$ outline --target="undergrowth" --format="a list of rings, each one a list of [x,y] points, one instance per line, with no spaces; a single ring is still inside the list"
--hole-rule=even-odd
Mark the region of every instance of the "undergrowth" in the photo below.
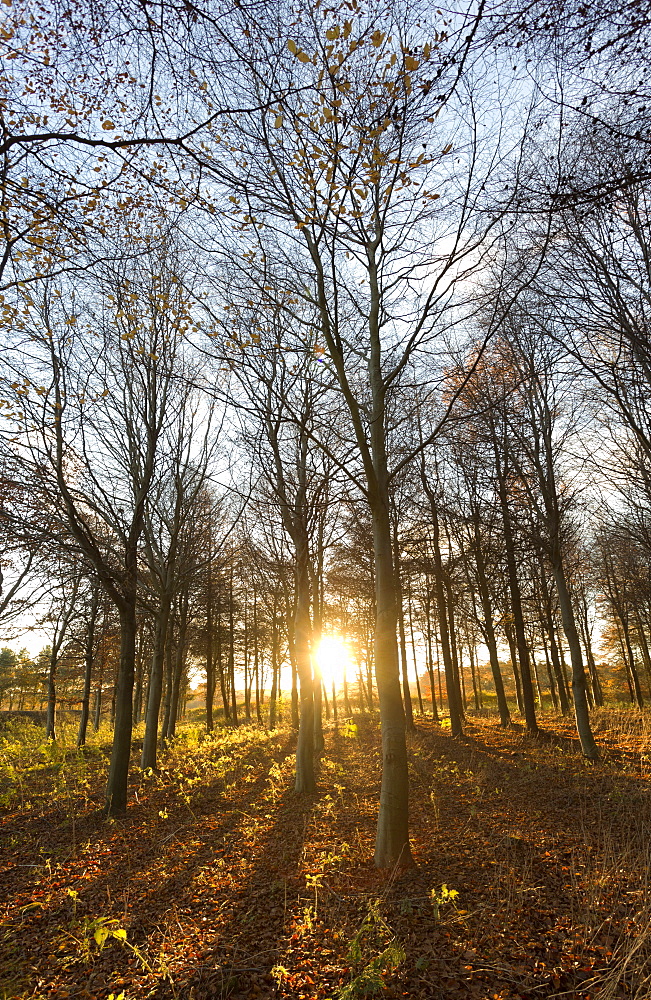
[[[502,732],[492,718],[469,719],[466,741],[451,740],[448,730],[420,718],[409,743],[413,848],[419,867],[409,872],[377,873],[370,863],[377,810],[380,735],[376,717],[356,717],[353,731],[330,728],[319,766],[319,794],[301,798],[292,791],[294,734],[288,729],[222,728],[207,736],[198,726],[187,726],[160,752],[157,772],[141,772],[134,747],[129,809],[125,819],[106,821],[99,816],[109,748],[109,732],[91,733],[87,749],[75,749],[76,727],[63,725],[54,744],[30,723],[14,722],[0,734],[0,818],[6,865],[1,892],[5,924],[0,945],[0,998],[59,998],[85,990],[100,1000],[123,993],[126,1000],[284,997],[335,1000],[405,995],[426,1000],[559,997],[598,1000],[646,1000],[651,991],[651,791],[649,784],[650,713],[619,708],[592,713],[603,759],[595,766],[580,758],[571,720],[548,716],[540,721],[549,738],[537,739],[518,726]]]

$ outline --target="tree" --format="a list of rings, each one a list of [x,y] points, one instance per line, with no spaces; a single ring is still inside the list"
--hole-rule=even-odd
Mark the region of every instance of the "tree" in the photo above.
[[[463,423],[450,431],[448,437],[452,455],[462,483],[461,495],[456,503],[462,509],[454,511],[453,518],[461,535],[461,548],[464,555],[463,564],[466,575],[478,593],[482,615],[476,618],[489,654],[489,659],[496,696],[501,725],[507,727],[511,721],[499,662],[495,622],[494,603],[491,587],[491,577],[495,572],[496,557],[495,550],[495,537],[499,530],[493,499],[491,478],[486,472],[480,444],[472,433],[464,433],[466,429]]]
[[[61,565],[57,581],[50,594],[50,606],[44,620],[51,631],[50,653],[47,677],[47,701],[46,736],[50,739],[56,739],[55,715],[56,709],[56,675],[64,642],[68,637],[68,631],[74,616],[78,613],[77,600],[80,584],[80,573],[70,566]]]
[[[559,370],[559,352],[550,340],[541,335],[539,323],[533,329],[512,312],[508,329],[511,341],[505,345],[506,363],[511,362],[519,376],[517,393],[524,404],[515,421],[510,421],[512,432],[516,436],[534,479],[533,489],[526,470],[519,468],[520,478],[543,532],[542,537],[550,563],[559,600],[563,628],[569,647],[572,666],[572,686],[577,727],[583,753],[590,759],[597,759],[598,751],[590,726],[586,693],[586,680],[578,630],[570,588],[567,561],[568,509],[572,499],[567,483],[563,481],[563,453],[568,441],[576,434],[575,417],[569,410],[569,397],[574,385]]]
[[[6,692],[12,688],[15,680],[15,673],[18,663],[18,655],[10,648],[5,647],[0,650],[0,705],[4,697]]]
[[[35,486],[53,501],[61,526],[91,567],[120,614],[121,653],[117,680],[115,728],[106,799],[106,811],[117,814],[125,809],[132,726],[132,701],[135,667],[140,545],[144,525],[147,497],[157,478],[157,460],[166,429],[173,420],[180,340],[189,327],[188,306],[173,268],[173,258],[169,245],[164,253],[141,257],[137,265],[127,259],[107,269],[102,279],[85,291],[93,293],[81,303],[48,283],[37,296],[28,295],[25,302],[26,317],[16,331],[14,349],[5,362],[12,367],[6,377],[21,393],[23,417],[17,417],[17,432],[31,457]],[[33,378],[15,382],[11,373],[29,371]]]
[[[397,610],[389,503],[390,480],[410,458],[406,455],[392,468],[388,447],[391,400],[413,373],[417,350],[429,347],[441,328],[451,290],[482,244],[486,232],[472,218],[479,161],[478,147],[471,138],[459,160],[464,166],[445,172],[446,158],[454,147],[460,120],[436,116],[450,102],[477,25],[470,16],[453,38],[442,31],[433,42],[423,40],[424,31],[386,3],[360,8],[353,18],[328,12],[325,23],[308,4],[300,9],[288,39],[282,9],[271,13],[263,31],[241,10],[231,37],[238,54],[236,83],[257,107],[267,106],[267,113],[241,113],[219,136],[239,152],[231,160],[210,160],[210,170],[230,186],[248,277],[264,307],[286,311],[289,323],[297,320],[293,302],[303,300],[318,318],[320,353],[335,378],[352,426],[347,441],[359,458],[354,480],[369,504],[373,526],[376,596],[375,665],[382,723],[383,773],[375,856],[378,867],[410,862],[408,835],[408,783],[404,712],[400,690],[396,634]],[[282,285],[269,280],[268,260],[282,262]],[[441,172],[448,178],[441,204]],[[418,264],[405,270],[404,261],[418,257]]]
[[[257,504],[276,507],[284,531],[291,544],[293,576],[293,604],[288,626],[292,658],[296,664],[300,687],[300,719],[296,758],[296,792],[312,792],[315,787],[313,756],[315,749],[315,692],[320,683],[315,672],[315,646],[312,617],[319,617],[318,573],[316,567],[323,559],[322,519],[319,515],[320,507],[327,506],[328,458],[315,446],[315,438],[319,433],[319,413],[328,389],[327,381],[323,384],[319,362],[312,345],[292,344],[279,325],[278,317],[269,317],[262,311],[248,315],[246,347],[238,337],[236,356],[226,355],[232,374],[231,384],[238,387],[231,397],[240,414],[240,436],[247,450],[252,456],[264,487],[258,490]]]
[[[141,763],[142,769],[155,768],[165,652],[173,605],[182,593],[187,594],[191,579],[196,573],[203,557],[197,551],[202,523],[214,513],[206,504],[207,484],[218,438],[214,430],[214,407],[201,398],[195,388],[199,373],[187,360],[181,366],[180,358],[173,375],[178,384],[173,401],[168,401],[167,427],[159,446],[155,487],[149,491],[145,505],[143,543],[149,572],[147,580],[155,608],[155,630]]]

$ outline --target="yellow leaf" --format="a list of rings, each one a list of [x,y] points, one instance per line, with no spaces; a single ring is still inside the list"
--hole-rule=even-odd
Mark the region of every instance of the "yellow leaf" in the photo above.
[[[295,55],[298,53],[298,48],[296,42],[291,38],[287,43],[287,47],[290,52]]]
[[[452,143],[449,143],[442,151],[442,155],[445,155],[451,151],[453,147]]]
[[[420,66],[419,60],[411,56],[407,56],[405,59],[405,66],[406,70],[410,71],[414,71]]]
[[[336,25],[326,31],[326,39],[333,41],[339,38],[340,33],[340,29],[338,25]]]
[[[379,47],[382,43],[386,35],[378,29],[371,34],[371,40],[374,47]]]
[[[302,63],[306,63],[310,61],[310,58],[308,54],[302,51],[300,51],[297,55],[298,60]]]
[[[115,126],[113,122],[109,120],[107,120],[102,123],[102,128],[105,130],[112,130],[116,127]]]
[[[282,127],[283,123],[283,115],[278,115],[275,119],[274,124],[275,128],[279,128]]]

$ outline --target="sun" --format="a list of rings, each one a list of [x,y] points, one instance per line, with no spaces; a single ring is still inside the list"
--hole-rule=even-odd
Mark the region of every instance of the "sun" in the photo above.
[[[352,677],[352,665],[348,645],[340,636],[332,635],[326,635],[321,638],[316,651],[316,660],[327,690],[334,684],[338,688],[343,684],[344,676],[350,681]]]

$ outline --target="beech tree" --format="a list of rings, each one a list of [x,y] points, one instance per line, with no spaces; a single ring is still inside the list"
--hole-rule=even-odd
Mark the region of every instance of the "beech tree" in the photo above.
[[[125,809],[131,743],[140,553],[147,497],[155,482],[159,450],[174,410],[172,400],[177,385],[174,364],[180,337],[189,325],[187,307],[177,279],[166,267],[167,249],[163,259],[147,256],[136,265],[128,260],[105,273],[102,281],[90,286],[93,295],[82,302],[49,284],[25,298],[25,315],[15,331],[13,349],[6,359],[8,390],[22,400],[22,418],[17,418],[17,432],[31,461],[36,485],[51,498],[63,528],[94,572],[119,612],[121,651],[117,682],[114,739],[107,787],[106,808],[111,814]]]
[[[149,676],[148,700],[141,763],[142,769],[155,768],[165,651],[175,600],[181,592],[185,594],[204,556],[197,551],[201,539],[202,522],[213,513],[205,508],[207,485],[218,439],[213,403],[200,397],[195,385],[198,379],[196,364],[178,357],[171,373],[178,385],[167,403],[166,429],[159,444],[155,484],[148,494],[145,505],[143,545],[149,572],[147,582],[151,600],[155,605],[154,645]]]
[[[583,754],[590,759],[597,759],[598,751],[590,726],[586,693],[586,679],[577,624],[571,592],[567,555],[568,509],[572,496],[563,465],[563,454],[568,442],[577,432],[574,406],[571,397],[573,386],[571,377],[559,370],[559,351],[537,326],[532,329],[517,312],[512,312],[508,326],[509,342],[505,344],[505,363],[513,366],[519,377],[516,393],[522,403],[512,421],[507,408],[506,418],[525,458],[528,469],[518,468],[519,476],[542,530],[541,536],[551,567],[559,602],[564,633],[568,643],[572,666],[572,686],[576,721]]]
[[[472,432],[466,434],[463,423],[448,432],[447,439],[461,482],[460,496],[453,505],[453,517],[457,522],[457,532],[461,534],[464,570],[477,591],[481,613],[476,618],[488,651],[501,725],[505,727],[510,723],[510,713],[507,703],[498,655],[495,603],[491,583],[500,562],[496,555],[496,537],[499,531],[497,512],[493,503],[492,480],[485,467],[485,457]]]
[[[374,538],[376,601],[375,666],[382,721],[383,776],[375,855],[378,867],[409,862],[407,757],[396,638],[397,610],[389,503],[390,479],[411,457],[392,463],[388,448],[389,402],[413,373],[417,352],[431,349],[444,324],[452,288],[474,264],[480,246],[486,246],[486,220],[474,215],[481,174],[487,169],[472,123],[451,114],[452,102],[477,25],[474,17],[461,18],[453,35],[442,22],[417,22],[388,4],[371,3],[348,17],[348,7],[323,11],[302,5],[287,32],[284,8],[266,9],[263,29],[240,8],[230,30],[237,62],[232,81],[252,107],[266,107],[266,113],[243,111],[226,122],[218,137],[235,153],[218,161],[201,149],[196,154],[231,191],[232,215],[255,292],[270,309],[282,308],[292,322],[295,301],[304,301],[318,317],[320,353],[336,380],[347,409],[350,432],[345,438],[359,456],[354,478],[371,511]],[[276,284],[266,262],[281,263],[282,283]],[[226,85],[213,73],[207,92]]]
[[[323,557],[322,520],[319,516],[321,506],[327,504],[328,458],[315,446],[315,437],[319,432],[319,412],[323,407],[329,379],[323,385],[314,349],[315,338],[293,342],[279,326],[279,318],[270,317],[262,310],[241,317],[240,322],[247,322],[241,336],[231,332],[233,350],[226,358],[232,373],[231,386],[237,388],[231,397],[240,414],[240,436],[266,487],[262,502],[275,504],[292,549],[293,587],[292,615],[289,624],[291,649],[296,665],[300,687],[300,719],[296,758],[296,792],[311,792],[315,787],[313,756],[317,729],[315,714],[315,690],[320,694],[320,681],[315,673],[313,621],[320,617],[317,564]]]
[[[74,616],[78,613],[77,600],[80,583],[80,571],[75,572],[69,564],[58,576],[57,582],[50,593],[50,606],[45,617],[45,623],[51,636],[49,661],[47,677],[47,696],[46,735],[48,739],[56,739],[56,676],[63,645],[69,638],[69,630]]]

